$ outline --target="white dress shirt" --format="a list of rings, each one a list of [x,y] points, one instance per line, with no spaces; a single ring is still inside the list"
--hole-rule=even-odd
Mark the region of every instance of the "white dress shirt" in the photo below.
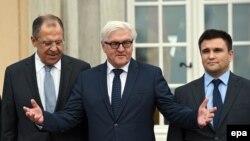
[[[44,67],[45,65],[40,59],[37,53],[35,53],[35,65],[37,81],[39,93],[40,97],[44,110],[46,110],[46,105],[44,89],[44,83],[45,71]],[[54,82],[55,89],[56,93],[56,99],[58,98],[59,88],[60,83],[61,67],[61,58],[54,66],[51,70],[51,74],[53,78]]]
[[[112,70],[117,68],[114,68],[107,60],[107,79],[108,93],[109,99],[111,104],[112,87],[113,83],[114,73]],[[122,97],[126,81],[127,77],[128,69],[130,62],[128,63],[124,66],[118,69],[122,69],[123,71],[120,75],[121,83],[122,87],[121,85],[121,97]]]

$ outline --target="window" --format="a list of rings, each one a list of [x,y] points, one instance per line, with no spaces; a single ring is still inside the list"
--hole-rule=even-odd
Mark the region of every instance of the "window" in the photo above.
[[[238,75],[250,79],[250,15],[250,0],[201,0],[197,1],[193,0],[127,0],[127,20],[134,25],[138,33],[138,37],[134,45],[135,51],[133,56],[136,60],[158,66],[162,69],[164,75],[172,91],[177,87],[200,77],[205,72],[201,63],[198,45],[198,39],[199,37],[205,29],[214,28],[227,31],[232,37],[233,39],[235,55],[234,60],[231,66],[231,70]],[[155,127],[156,137],[158,141],[165,140],[167,127],[167,123],[163,116],[156,110],[155,119]]]

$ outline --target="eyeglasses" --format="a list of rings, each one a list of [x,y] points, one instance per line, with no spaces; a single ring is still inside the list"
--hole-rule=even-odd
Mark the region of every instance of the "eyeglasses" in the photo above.
[[[65,42],[63,41],[65,40],[61,40],[49,41],[41,41],[37,39],[38,42],[44,46],[48,48],[52,47],[54,42],[57,47],[60,46],[61,48],[62,44],[63,46]]]
[[[124,48],[128,48],[131,47],[131,46],[133,42],[133,39],[132,41],[128,41],[118,42],[105,42],[107,41],[103,42],[108,45],[112,48],[115,49],[119,48],[120,44],[121,46],[121,43]]]

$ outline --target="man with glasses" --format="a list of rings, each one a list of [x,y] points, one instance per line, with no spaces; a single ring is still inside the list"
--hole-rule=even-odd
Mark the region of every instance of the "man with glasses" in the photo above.
[[[90,68],[89,64],[85,62],[68,56],[63,54],[64,42],[64,32],[62,20],[53,15],[44,15],[36,18],[33,23],[31,41],[36,50],[36,52],[31,56],[25,59],[7,67],[5,74],[2,104],[2,141],[70,141],[68,140],[77,141],[86,141],[87,134],[83,134],[87,132],[86,123],[83,122],[77,127],[64,133],[58,133],[40,132],[39,127],[29,120],[25,115],[22,108],[25,105],[30,105],[30,99],[35,99],[40,107],[44,110],[52,113],[56,111],[62,110],[69,96],[74,83],[75,83],[76,79],[80,72]]]
[[[105,25],[101,32],[101,46],[107,57],[106,62],[94,68],[81,73],[72,91],[72,94],[63,111],[58,112],[51,114],[47,112],[43,112],[34,99],[31,100],[32,108],[25,107],[23,108],[27,116],[38,125],[42,126],[42,130],[53,131],[51,132],[59,131],[63,132],[74,127],[80,122],[88,117],[89,141],[155,141],[153,116],[156,107],[160,110],[163,115],[176,124],[186,128],[198,128],[198,125],[204,126],[212,120],[215,108],[206,109],[205,106],[208,101],[204,100],[198,111],[194,111],[177,103],[173,100],[173,96],[165,80],[162,75],[161,69],[157,67],[135,61],[132,57],[133,48],[132,44],[136,37],[136,31],[129,23],[118,21],[111,21]]]

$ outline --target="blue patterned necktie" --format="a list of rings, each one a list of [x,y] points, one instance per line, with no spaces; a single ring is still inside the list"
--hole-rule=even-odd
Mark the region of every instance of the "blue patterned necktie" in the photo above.
[[[213,106],[216,107],[217,107],[217,111],[215,113],[215,117],[213,119],[213,125],[216,130],[217,128],[220,117],[222,109],[222,100],[220,92],[218,88],[219,85],[222,81],[219,79],[215,79],[211,82],[214,84],[213,97]]]
[[[111,106],[113,113],[115,117],[116,119],[117,117],[115,116],[117,116],[120,105],[121,99],[121,85],[120,74],[124,71],[121,69],[113,69],[113,71],[115,75],[113,80],[112,93]]]
[[[56,96],[54,82],[53,78],[51,74],[51,72],[52,66],[46,66],[48,65],[44,66],[45,72],[44,87],[45,99],[46,107],[46,111],[51,112],[49,113],[53,113],[55,109],[56,103]]]

